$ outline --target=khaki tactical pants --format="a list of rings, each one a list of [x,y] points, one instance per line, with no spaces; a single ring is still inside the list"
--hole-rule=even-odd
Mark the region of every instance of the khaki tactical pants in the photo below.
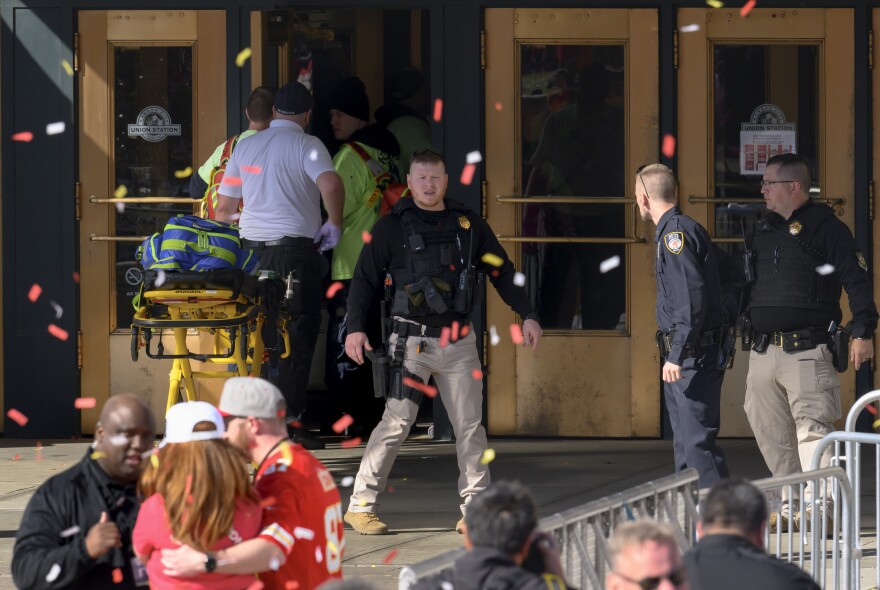
[[[454,430],[460,476],[458,482],[459,493],[463,499],[462,512],[472,496],[486,488],[489,483],[488,465],[481,464],[480,460],[487,446],[486,432],[482,425],[482,380],[473,378],[473,370],[481,368],[476,347],[475,334],[473,329],[463,338],[441,349],[438,338],[408,337],[404,362],[406,370],[418,375],[426,384],[432,375]],[[375,512],[379,494],[385,490],[388,477],[401,445],[406,438],[417,416],[418,405],[412,401],[387,398],[382,420],[373,431],[365,450],[355,482],[349,508],[353,512]],[[392,334],[387,348],[393,351],[398,337]],[[419,354],[417,347],[422,340],[426,343],[427,349]]]

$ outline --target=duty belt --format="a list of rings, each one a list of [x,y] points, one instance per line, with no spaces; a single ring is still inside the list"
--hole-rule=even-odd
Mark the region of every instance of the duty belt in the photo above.
[[[771,340],[774,345],[782,348],[787,351],[792,349],[807,350],[812,349],[821,344],[827,344],[830,340],[830,335],[826,330],[819,328],[805,328],[807,329],[789,332],[775,332],[769,335]]]
[[[404,338],[412,336],[421,336],[433,338],[440,338],[443,328],[441,327],[432,327],[421,324],[402,321],[394,320],[392,327],[393,332],[400,337]],[[465,321],[461,323],[461,328],[469,326],[469,322]]]
[[[279,239],[266,241],[254,241],[246,239],[242,239],[241,242],[242,247],[246,249],[261,249],[269,247],[282,246],[298,246],[311,244],[315,242],[311,238],[301,237],[283,237]]]
[[[722,329],[716,329],[703,332],[699,335],[695,348],[689,349],[687,353],[687,357],[695,357],[700,356],[703,348],[720,343],[722,335]],[[666,357],[672,348],[672,342],[675,331],[667,331],[659,330],[656,336],[658,345],[660,348],[662,356]]]

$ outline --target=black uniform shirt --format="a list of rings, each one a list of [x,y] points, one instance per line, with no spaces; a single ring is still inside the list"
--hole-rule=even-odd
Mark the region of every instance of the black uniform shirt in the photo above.
[[[436,213],[419,210],[411,198],[403,198],[395,206],[391,212],[379,220],[373,228],[371,241],[362,250],[353,274],[347,305],[348,333],[364,332],[367,324],[366,317],[373,295],[384,282],[387,268],[406,267],[405,234],[398,212],[405,208],[412,207],[425,223],[436,223]],[[486,273],[501,297],[514,311],[524,317],[533,316],[534,312],[524,289],[514,284],[515,269],[488,224],[480,216],[469,210],[463,208],[450,211],[448,199],[446,214],[455,216],[465,214],[470,221],[474,240],[473,262]],[[452,321],[469,320],[450,311],[441,315],[421,316],[412,320],[431,327],[449,326]],[[498,267],[483,262],[482,258],[487,252],[496,256],[504,262]]]
[[[664,331],[674,331],[673,345],[666,359],[670,362],[679,366],[698,343],[700,333],[718,328],[723,324],[724,315],[717,252],[705,229],[675,206],[664,214],[658,222],[655,238],[657,245],[656,265],[657,289],[656,315],[658,327]]]

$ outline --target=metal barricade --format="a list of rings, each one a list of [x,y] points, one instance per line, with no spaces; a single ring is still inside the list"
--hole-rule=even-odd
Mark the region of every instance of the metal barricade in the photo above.
[[[577,588],[601,590],[604,586],[604,578],[609,564],[608,538],[619,523],[640,518],[649,518],[669,524],[675,533],[682,552],[691,547],[696,537],[697,507],[699,488],[697,472],[691,468],[673,475],[641,485],[541,519],[538,528],[555,535],[561,546],[561,558],[567,581]],[[457,549],[402,569],[399,578],[399,590],[406,590],[416,582],[451,568],[455,560],[463,554],[463,549]]]

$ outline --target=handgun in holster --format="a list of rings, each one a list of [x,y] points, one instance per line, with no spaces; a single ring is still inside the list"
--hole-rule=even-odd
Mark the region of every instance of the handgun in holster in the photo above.
[[[717,368],[727,370],[733,367],[736,350],[736,330],[735,326],[722,325],[720,335],[720,339],[718,349]]]
[[[661,330],[656,332],[655,338],[660,352],[661,359],[666,359],[672,348],[672,334]]]
[[[739,323],[739,329],[741,337],[741,351],[748,351],[752,349],[754,338],[754,333],[752,327],[751,321],[747,314],[743,314],[740,318]]]
[[[832,360],[837,372],[842,373],[846,371],[848,367],[849,357],[849,345],[852,326],[852,322],[845,326],[838,326],[833,320],[829,326],[829,342],[828,347],[832,356]]]

